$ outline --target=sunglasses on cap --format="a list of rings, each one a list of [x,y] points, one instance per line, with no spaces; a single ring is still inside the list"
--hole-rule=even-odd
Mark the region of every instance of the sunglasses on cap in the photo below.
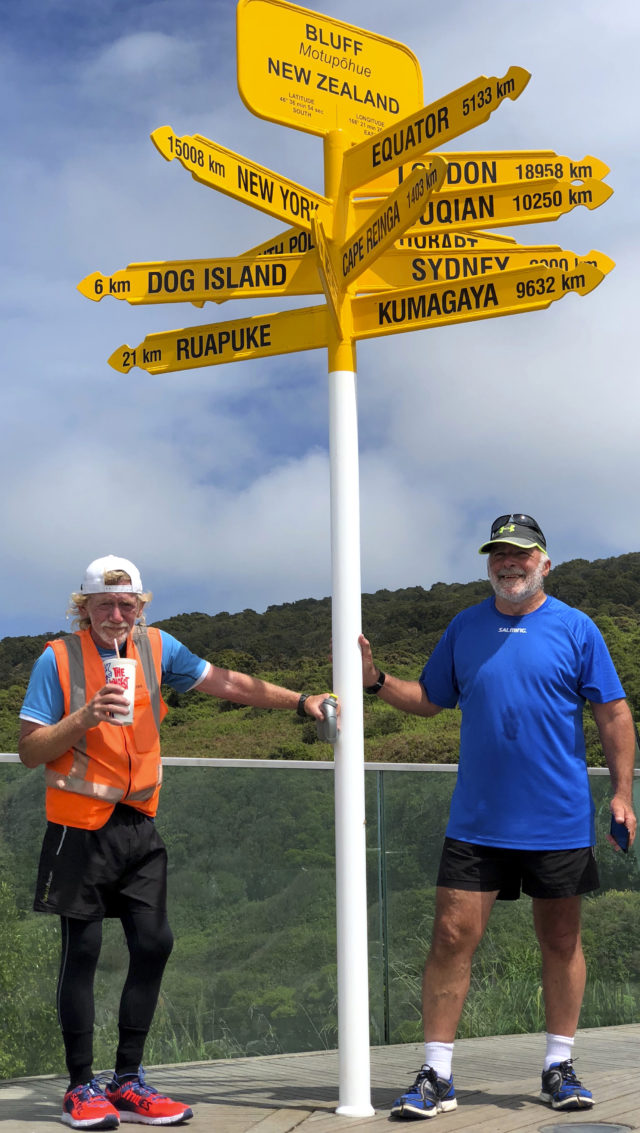
[[[544,543],[544,536],[539,526],[536,521],[532,516],[521,513],[513,513],[500,516],[494,520],[491,529],[491,539],[495,538],[506,524],[513,523],[530,529],[540,536],[541,536]]]

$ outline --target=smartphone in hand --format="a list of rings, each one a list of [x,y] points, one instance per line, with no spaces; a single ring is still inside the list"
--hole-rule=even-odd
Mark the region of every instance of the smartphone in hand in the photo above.
[[[624,853],[627,853],[629,848],[629,832],[626,826],[622,823],[618,823],[612,814],[610,830],[610,834],[616,843]]]

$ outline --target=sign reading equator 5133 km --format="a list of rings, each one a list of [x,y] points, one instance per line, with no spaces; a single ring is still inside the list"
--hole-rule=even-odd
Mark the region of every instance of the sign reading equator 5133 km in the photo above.
[[[240,0],[237,10],[237,77],[239,93],[248,109],[256,115],[286,126],[323,136],[339,128],[355,140],[371,136],[420,107],[422,103],[422,78],[418,59],[405,45],[283,0]]]
[[[386,128],[374,138],[367,138],[346,152],[344,158],[344,188],[350,191],[368,183],[383,174],[413,160],[486,121],[497,107],[507,98],[514,100],[522,93],[531,77],[529,71],[513,65],[502,78],[481,76]]]

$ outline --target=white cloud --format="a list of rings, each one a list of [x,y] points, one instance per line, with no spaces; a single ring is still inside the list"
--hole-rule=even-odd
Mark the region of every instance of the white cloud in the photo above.
[[[3,575],[12,579],[11,607],[0,601],[0,634],[52,629],[87,560],[110,549],[139,561],[155,594],[156,618],[184,609],[241,609],[330,593],[327,367],[324,351],[153,377],[139,370],[118,376],[105,361],[119,344],[139,344],[148,332],[294,307],[288,300],[236,301],[199,310],[183,304],[136,308],[109,298],[93,304],[76,293],[78,280],[97,269],[109,274],[131,262],[235,255],[286,226],[196,183],[177,162],[165,163],[148,138],[152,129],[167,122],[179,133],[200,133],[313,189],[322,190],[322,140],[251,116],[238,98],[235,76],[235,2],[202,5],[201,0],[153,0],[116,15],[110,4],[52,5],[35,0],[30,27],[15,8],[3,31],[0,97],[13,110],[6,139],[7,266],[0,288],[4,317],[5,374],[0,399],[0,468],[9,487],[0,501]],[[473,0],[437,5],[349,0],[338,18],[409,44],[420,60],[426,99],[434,99],[481,73],[502,75],[514,63],[533,72],[524,94],[453,145],[452,149],[549,148],[578,160],[589,153],[609,163],[615,194],[600,210],[575,209],[556,223],[510,229],[522,243],[550,242],[580,252],[601,248],[618,264],[593,295],[566,297],[546,312],[370,341],[358,345],[363,589],[474,579],[485,572],[476,550],[494,513],[520,506],[540,518],[556,560],[635,551],[638,395],[634,335],[638,302],[635,125],[639,77],[635,58],[640,8],[630,0],[603,6],[593,0],[496,0],[489,12]],[[306,6],[326,12],[327,0],[313,0]],[[105,489],[106,469],[122,479]]]

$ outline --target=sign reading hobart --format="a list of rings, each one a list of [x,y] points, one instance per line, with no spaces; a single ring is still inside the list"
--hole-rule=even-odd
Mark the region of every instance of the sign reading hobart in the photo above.
[[[422,103],[422,78],[417,58],[405,45],[282,0],[240,0],[237,10],[237,72],[239,93],[250,111],[260,117],[313,134],[324,135],[335,129],[342,129],[356,140],[375,134],[390,123],[402,119]]]

